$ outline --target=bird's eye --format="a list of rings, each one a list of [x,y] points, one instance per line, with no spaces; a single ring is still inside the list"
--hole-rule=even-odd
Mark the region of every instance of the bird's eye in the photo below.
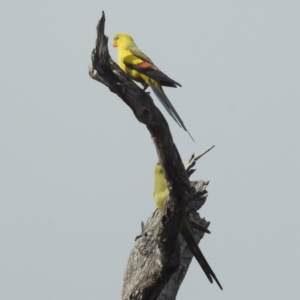
[[[120,39],[118,38],[120,37],[116,37],[116,40]]]

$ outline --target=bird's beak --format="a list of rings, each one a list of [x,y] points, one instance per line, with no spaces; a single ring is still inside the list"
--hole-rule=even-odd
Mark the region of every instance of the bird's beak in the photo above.
[[[112,44],[113,47],[117,47],[116,41],[115,40]]]

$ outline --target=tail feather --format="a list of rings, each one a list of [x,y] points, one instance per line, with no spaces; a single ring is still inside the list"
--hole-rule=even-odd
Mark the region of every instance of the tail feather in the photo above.
[[[221,285],[213,271],[206,260],[199,247],[194,238],[191,225],[189,220],[188,217],[185,217],[182,224],[181,233],[189,248],[198,262],[210,282],[213,283],[213,278],[221,290],[223,290],[222,286]]]
[[[161,86],[152,82],[149,79],[149,84],[155,94],[160,101],[161,103],[170,115],[176,122],[179,126],[183,128],[190,136],[193,141],[194,141],[194,139],[186,128],[182,120],[175,109],[172,104],[167,97],[164,92]]]

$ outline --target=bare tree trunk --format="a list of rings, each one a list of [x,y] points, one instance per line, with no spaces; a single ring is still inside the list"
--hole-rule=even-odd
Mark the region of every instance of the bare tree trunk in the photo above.
[[[158,159],[162,166],[168,183],[169,196],[161,212],[155,211],[142,228],[142,233],[136,238],[135,243],[130,255],[124,275],[122,291],[122,300],[137,299],[161,299],[168,300],[175,299],[180,285],[184,278],[192,258],[192,254],[179,234],[183,216],[188,204],[194,218],[207,227],[209,223],[199,217],[197,211],[205,202],[207,195],[206,187],[209,182],[199,181],[190,183],[188,176],[193,172],[192,168],[198,158],[192,157],[185,169],[171,135],[167,122],[154,103],[150,95],[137,86],[112,60],[108,52],[107,44],[108,40],[104,33],[105,16],[103,12],[97,27],[97,33],[96,46],[92,53],[92,63],[89,69],[90,76],[108,87],[110,91],[118,95],[132,110],[136,118],[147,127],[156,148]],[[198,241],[203,237],[203,233],[195,230],[195,235]]]

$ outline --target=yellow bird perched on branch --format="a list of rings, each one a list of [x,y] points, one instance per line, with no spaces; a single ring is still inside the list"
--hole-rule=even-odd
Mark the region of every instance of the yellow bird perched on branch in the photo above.
[[[192,226],[200,230],[207,232],[207,229],[195,221],[191,218],[188,211],[187,211],[184,217],[182,222],[182,226],[180,232],[188,246],[191,251],[201,267],[210,282],[213,283],[213,278],[216,282],[222,291],[223,289],[216,276],[206,260],[199,247],[195,240],[193,231]],[[154,198],[158,210],[161,211],[164,203],[168,195],[168,191],[167,182],[162,169],[160,163],[156,163],[154,175],[155,179]],[[197,223],[199,227],[195,226]]]
[[[113,45],[114,47],[118,47],[118,60],[120,68],[127,73],[136,81],[142,84],[145,90],[149,85],[153,91],[172,118],[176,121],[178,125],[188,132],[188,133],[194,142],[194,139],[186,128],[182,120],[164,92],[162,86],[174,87],[181,86],[180,84],[169,77],[158,69],[151,60],[151,59],[144,54],[137,46],[134,42],[131,36],[124,33],[119,33],[115,35]]]

